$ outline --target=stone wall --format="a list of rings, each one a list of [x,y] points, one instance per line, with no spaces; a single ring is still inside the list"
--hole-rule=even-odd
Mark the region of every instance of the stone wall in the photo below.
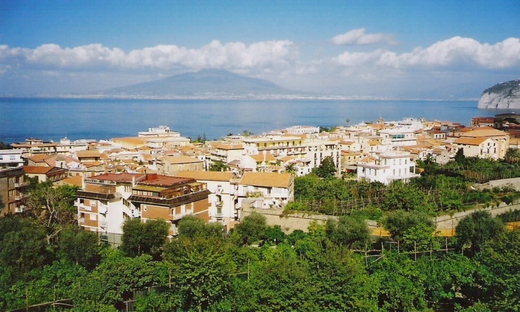
[[[327,220],[332,218],[337,220],[337,217],[331,216],[314,214],[298,213],[287,215],[283,215],[283,209],[257,209],[249,207],[244,207],[241,216],[242,218],[250,215],[254,211],[265,216],[266,220],[268,226],[280,225],[282,230],[286,233],[290,233],[297,229],[307,232],[310,224],[314,221],[318,222],[318,224],[324,224]]]

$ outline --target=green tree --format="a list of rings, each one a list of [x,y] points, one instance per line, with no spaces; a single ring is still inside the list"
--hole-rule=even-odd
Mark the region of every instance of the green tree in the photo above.
[[[324,158],[319,166],[319,167],[313,169],[312,172],[322,179],[331,178],[333,178],[337,170],[333,158],[330,156],[328,156]]]
[[[128,256],[133,257],[145,254],[149,254],[156,257],[160,256],[162,247],[166,241],[167,235],[168,237],[169,225],[163,220],[148,220],[143,224],[139,218],[125,220],[123,227],[122,243],[120,247],[123,252]]]
[[[333,219],[328,219],[326,223],[326,235],[331,241],[340,246],[344,246],[350,248],[357,248],[361,249],[364,248],[372,242],[370,237],[371,233],[366,222],[363,220],[345,216],[340,216],[337,221]]]
[[[86,231],[77,226],[68,226],[60,233],[58,255],[61,258],[89,269],[93,269],[100,262],[100,246],[99,246],[97,234],[92,232]]]
[[[122,308],[122,302],[133,297],[134,290],[142,290],[148,287],[168,285],[168,267],[162,262],[154,261],[150,255],[143,255],[136,257],[125,257],[120,251],[109,248],[103,251],[103,258],[100,264],[89,274],[77,280],[73,287],[75,293],[74,300],[74,305],[85,311],[89,310],[100,311],[96,306],[101,305],[102,308],[109,306]]]
[[[224,241],[220,239],[212,237],[209,238],[197,237],[193,239],[186,237],[181,237],[166,244],[164,250],[164,258],[167,262],[172,273],[172,280],[176,291],[182,299],[182,310],[186,311],[192,309],[203,310],[207,310],[209,306],[216,303],[226,296],[230,290],[231,284],[230,274],[234,271],[234,265],[232,260],[227,252],[229,245]]]
[[[249,245],[265,238],[267,227],[266,221],[266,217],[256,212],[252,212],[249,216],[244,217],[239,224],[235,226],[233,233],[233,238],[239,246]]]
[[[228,166],[222,161],[218,160],[212,162],[209,167],[209,171],[220,171],[218,172],[226,171],[228,170]]]
[[[382,223],[385,229],[387,229],[390,233],[392,238],[397,241],[402,240],[407,232],[410,233],[409,230],[416,231],[413,229],[423,229],[428,232],[430,236],[435,229],[433,222],[429,216],[423,213],[417,212],[409,212],[401,210],[396,210],[398,211],[388,213],[382,220]]]
[[[497,218],[492,218],[489,212],[481,210],[482,211],[477,211],[471,214],[460,221],[456,228],[456,239],[458,247],[464,249],[469,248],[472,254],[473,254],[481,250],[485,243],[493,239],[505,231],[505,227],[502,221]]]
[[[484,290],[480,297],[482,301],[489,304],[492,311],[520,311],[520,298],[518,295],[520,292],[520,273],[518,261],[520,258],[520,230],[503,232],[495,237],[482,247],[481,252],[476,255],[476,260],[483,265],[489,274],[482,288]]]
[[[505,155],[504,160],[508,163],[512,164],[516,164],[520,162],[520,150],[516,148],[508,148]]]
[[[276,225],[274,226],[270,226],[266,228],[265,235],[265,241],[269,243],[276,244],[276,245],[282,243],[287,239],[287,235],[283,232],[280,225]]]
[[[0,243],[0,266],[9,270],[17,278],[24,277],[33,269],[41,266],[49,261],[51,257],[47,249],[46,236],[45,230],[37,225],[26,222],[19,230],[7,232]]]
[[[384,199],[381,206],[381,209],[387,211],[401,210],[410,211],[415,211],[430,212],[432,208],[428,203],[426,195],[415,187],[411,185],[406,185],[401,181],[395,181],[390,184],[388,189],[384,196]]]
[[[53,187],[51,180],[43,183],[38,183],[32,186],[28,198],[25,203],[33,217],[42,225],[46,228],[47,234],[47,240],[50,245],[59,233],[65,226],[76,223],[76,209],[74,204],[77,187],[65,185]]]
[[[424,281],[425,277],[421,275],[414,261],[409,259],[407,255],[391,253],[385,253],[385,257],[383,257],[378,261],[372,264],[370,268],[371,274],[378,286],[377,297],[378,295],[378,305],[381,311],[427,311],[428,303],[425,297]]]
[[[224,239],[224,232],[223,225],[219,223],[208,223],[201,219],[195,216],[186,216],[180,220],[178,227],[179,233],[178,238],[185,237],[192,239],[199,238],[207,238],[212,237]]]

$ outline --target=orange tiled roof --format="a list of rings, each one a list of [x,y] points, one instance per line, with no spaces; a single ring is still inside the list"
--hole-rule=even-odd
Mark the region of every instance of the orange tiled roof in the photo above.
[[[239,184],[266,187],[275,187],[286,188],[291,185],[292,178],[291,174],[287,173],[274,173],[252,172],[245,172]]]
[[[459,144],[470,145],[478,146],[484,142],[485,141],[489,139],[488,137],[480,137],[476,138],[468,137],[462,137],[454,141],[455,144]]]
[[[49,172],[49,171],[53,169],[53,167],[41,166],[24,166],[23,168],[25,173],[28,174],[45,174]]]
[[[80,158],[96,157],[100,157],[101,155],[100,151],[98,150],[80,150],[82,151],[77,151],[77,157]]]
[[[266,161],[271,162],[275,162],[276,160],[276,159],[272,154],[268,153],[265,153],[265,159],[263,154],[251,155],[249,155],[251,158],[257,162],[261,162],[265,160]]]
[[[70,177],[66,178],[61,181],[64,185],[65,184],[81,187],[82,187],[82,177],[78,175],[79,176]]]
[[[43,154],[37,154],[39,155],[35,155],[29,158],[29,160],[35,163],[41,163],[45,162],[45,159],[49,157],[49,155]]]
[[[182,155],[180,156],[166,156],[163,158],[172,164],[176,164],[193,163],[197,163],[202,162],[200,159]]]

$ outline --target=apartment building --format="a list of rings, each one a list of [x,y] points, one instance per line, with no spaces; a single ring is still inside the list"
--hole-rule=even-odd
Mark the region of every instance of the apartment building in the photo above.
[[[251,155],[255,155],[260,154],[264,151],[271,154],[276,157],[282,156],[304,155],[306,152],[306,148],[305,139],[299,136],[268,135],[269,136],[255,137],[248,137],[243,139],[243,146],[246,154]]]
[[[201,171],[180,171],[175,174],[176,177],[188,178],[192,178],[207,185],[207,190],[211,192],[208,197],[210,206],[209,209],[209,217],[212,222],[221,222],[227,230],[231,229],[234,225],[239,216],[236,208],[238,195],[238,185],[240,178],[231,172]]]
[[[15,167],[0,167],[0,189],[1,203],[3,207],[0,211],[0,216],[23,212],[24,208],[23,201],[26,196],[26,188],[29,182],[25,180],[24,170],[22,166]]]
[[[24,141],[26,142],[12,143],[11,145],[13,149],[22,151],[22,158],[28,158],[34,155],[41,154],[55,154],[57,151],[57,143],[51,142],[45,142],[40,139],[29,138]]]
[[[141,218],[144,222],[149,219],[163,219],[171,223],[170,234],[176,235],[178,221],[183,217],[190,214],[198,216],[209,221],[208,191],[205,184],[198,182],[194,179],[171,177],[154,174],[134,174],[126,173],[118,174],[108,173],[84,179],[82,189],[76,193],[76,204],[78,211],[78,224],[88,230],[108,234],[122,234],[122,226],[125,220],[132,218]]]
[[[480,137],[475,138],[469,137],[461,137],[454,141],[454,145],[455,145],[457,149],[462,149],[464,156],[469,157],[488,158],[496,160],[499,156],[497,142],[491,139],[492,138]]]
[[[397,151],[389,151],[380,154],[375,157],[368,157],[357,163],[357,171],[358,181],[366,180],[370,182],[380,182],[384,184],[388,184],[395,180],[402,180],[403,182],[407,182],[411,179],[420,175],[415,173],[415,164],[411,159],[411,155],[409,152]]]
[[[492,153],[491,158],[496,159],[503,159],[509,147],[510,135],[506,132],[502,131],[489,127],[479,127],[475,128],[469,128],[464,131],[460,133],[460,138],[467,138],[482,139],[487,138],[491,139],[494,143],[489,145],[488,146],[486,142],[486,149],[488,149],[488,153]],[[453,141],[456,142],[457,140]],[[488,157],[488,155],[485,156]]]

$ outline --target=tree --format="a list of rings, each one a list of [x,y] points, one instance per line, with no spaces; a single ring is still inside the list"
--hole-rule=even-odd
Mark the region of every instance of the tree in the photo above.
[[[212,162],[209,167],[209,171],[226,171],[228,170],[228,166],[222,161],[217,160]]]
[[[234,270],[233,262],[227,253],[228,245],[225,241],[214,237],[209,238],[197,237],[193,239],[186,237],[180,237],[166,244],[164,250],[164,259],[168,262],[169,268],[172,273],[172,280],[175,290],[182,299],[182,307],[180,310],[187,311],[191,309],[203,310],[207,310],[209,306],[221,300],[227,295],[230,289],[231,285],[230,275]]]
[[[518,230],[504,232],[496,236],[486,244],[476,256],[476,260],[483,265],[488,272],[488,278],[484,284],[484,291],[481,295],[482,300],[490,305],[492,311],[520,311],[520,299],[518,295],[520,292],[520,274],[518,260],[520,257],[520,230]]]
[[[244,217],[238,225],[234,229],[233,233],[233,237],[239,246],[249,245],[265,238],[267,227],[266,221],[266,217],[256,212],[252,212],[249,216]]]
[[[47,249],[46,236],[45,230],[36,224],[26,222],[19,230],[11,231],[5,234],[0,244],[0,266],[8,269],[19,278],[23,277],[33,269],[41,266],[50,260],[50,255]]]
[[[161,249],[165,242],[168,235],[169,225],[163,220],[148,220],[143,224],[139,218],[126,220],[123,226],[123,232],[121,250],[128,256],[133,257],[145,254],[149,254],[157,258],[161,253]]]
[[[224,239],[224,232],[223,225],[219,223],[208,223],[198,217],[189,215],[181,219],[178,226],[179,233],[178,237],[182,238],[185,237],[192,239],[199,238],[207,238],[211,237]]]
[[[271,243],[277,245],[284,242],[287,238],[287,236],[282,230],[280,225],[276,225],[271,227],[271,226],[267,227],[265,234],[266,237],[265,242]]]
[[[32,186],[28,198],[25,203],[33,217],[42,225],[44,226],[47,232],[47,237],[48,245],[52,243],[54,239],[65,226],[76,223],[76,209],[74,205],[75,195],[78,187],[67,185],[53,187],[51,180],[43,183],[38,183]]]
[[[505,155],[504,160],[509,163],[511,164],[515,164],[519,162],[520,162],[520,150],[516,148],[508,148]]]
[[[62,230],[59,237],[59,247],[58,254],[60,258],[82,266],[89,269],[93,269],[100,261],[99,246],[97,234],[92,232],[86,231],[77,226],[69,226]]]
[[[322,179],[330,178],[334,177],[335,174],[337,170],[336,171],[336,166],[332,157],[330,156],[326,156],[322,161],[319,167],[313,169],[312,172]]]
[[[367,244],[371,243],[370,235],[371,235],[369,228],[365,221],[347,216],[343,216],[338,218],[338,221],[329,218],[326,223],[326,235],[331,241],[340,246],[344,246],[350,248],[365,248]]]
[[[108,248],[103,251],[103,258],[100,264],[89,274],[81,278],[78,278],[73,288],[75,293],[74,300],[75,306],[81,307],[82,311],[88,311],[89,306],[91,310],[97,311],[101,310],[95,305],[109,306],[113,306],[121,310],[123,301],[127,300],[133,297],[134,290],[140,290],[154,286],[163,286],[168,284],[168,267],[162,262],[154,261],[150,255],[143,255],[135,257],[126,257],[118,250]]]
[[[390,233],[392,238],[397,241],[402,240],[405,236],[406,233],[410,234],[410,231],[414,232],[418,229],[421,229],[427,232],[430,237],[435,229],[433,222],[429,216],[423,213],[417,212],[409,212],[401,210],[397,210],[397,211],[389,213],[382,219],[382,223],[385,229],[387,229]]]
[[[477,211],[471,214],[460,221],[456,228],[456,239],[458,247],[463,249],[468,247],[473,254],[480,251],[484,244],[501,234],[505,231],[505,227],[502,221],[497,218],[492,218],[489,212],[481,210],[482,211]]]

